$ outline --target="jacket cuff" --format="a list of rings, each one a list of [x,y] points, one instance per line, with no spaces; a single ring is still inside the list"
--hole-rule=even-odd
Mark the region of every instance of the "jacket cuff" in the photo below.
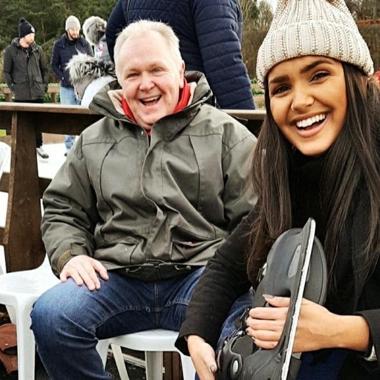
[[[365,364],[369,371],[380,368],[380,327],[379,329],[380,323],[380,314],[379,310],[367,310],[363,311],[360,311],[355,314],[361,315],[366,321],[369,327],[370,333],[371,338],[373,347],[368,347],[368,352],[373,352],[372,359],[371,361],[363,360]],[[365,359],[365,357],[362,358]]]
[[[58,259],[56,263],[56,270],[57,274],[60,274],[63,268],[66,264],[73,256],[70,249],[69,251],[65,251]]]
[[[58,274],[60,274],[63,268],[70,259],[76,256],[83,255],[88,255],[88,253],[86,249],[80,245],[72,244],[69,250],[64,251],[58,258],[56,261],[55,269],[53,266],[53,270],[54,268]]]

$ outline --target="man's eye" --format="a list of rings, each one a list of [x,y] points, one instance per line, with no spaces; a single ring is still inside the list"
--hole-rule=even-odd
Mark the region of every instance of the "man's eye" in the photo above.
[[[132,78],[137,76],[137,73],[129,73],[126,75],[126,79]]]

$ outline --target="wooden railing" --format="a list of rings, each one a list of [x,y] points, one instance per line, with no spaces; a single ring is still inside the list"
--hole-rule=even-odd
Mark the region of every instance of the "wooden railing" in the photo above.
[[[50,97],[52,103],[56,103],[58,100],[58,95],[60,91],[60,85],[57,83],[52,83],[48,85],[48,88],[47,93]],[[4,85],[0,85],[0,95],[3,94],[6,102],[11,102],[12,100],[12,93],[8,86]]]
[[[10,173],[3,175],[0,185],[0,191],[8,191],[8,199],[5,228],[0,228],[0,245],[4,246],[6,264],[8,272],[35,268],[42,262],[45,254],[41,237],[40,227],[41,217],[41,208],[40,199],[50,180],[38,177],[35,137],[36,132],[59,134],[70,134],[75,135],[79,134],[88,126],[102,117],[81,106],[67,106],[47,104],[14,103],[2,102],[0,106],[0,129],[6,129],[11,136],[11,166]],[[264,111],[247,111],[233,110],[227,112],[241,120],[253,131],[258,131],[264,116]]]

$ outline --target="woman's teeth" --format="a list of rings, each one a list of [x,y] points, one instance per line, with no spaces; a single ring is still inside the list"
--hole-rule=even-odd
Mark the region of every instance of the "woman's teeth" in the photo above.
[[[322,121],[326,118],[326,114],[320,114],[300,121],[296,123],[296,126],[299,128],[306,128],[311,126],[316,123],[318,123]]]

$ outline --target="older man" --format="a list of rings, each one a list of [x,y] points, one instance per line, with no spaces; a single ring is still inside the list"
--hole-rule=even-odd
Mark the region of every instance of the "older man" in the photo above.
[[[248,172],[250,154],[254,147],[255,139],[246,128],[221,111],[207,104],[211,92],[204,77],[200,73],[185,74],[185,68],[179,52],[178,40],[171,28],[161,22],[139,21],[128,26],[118,37],[115,48],[116,73],[121,90],[109,90],[109,86],[97,94],[90,107],[106,116],[83,132],[77,143],[44,195],[43,239],[54,270],[63,282],[46,292],[36,303],[32,313],[32,325],[39,353],[50,377],[56,379],[108,379],[95,348],[98,339],[154,328],[179,329],[193,289],[207,261],[239,221],[253,205],[254,197],[244,185]]]

